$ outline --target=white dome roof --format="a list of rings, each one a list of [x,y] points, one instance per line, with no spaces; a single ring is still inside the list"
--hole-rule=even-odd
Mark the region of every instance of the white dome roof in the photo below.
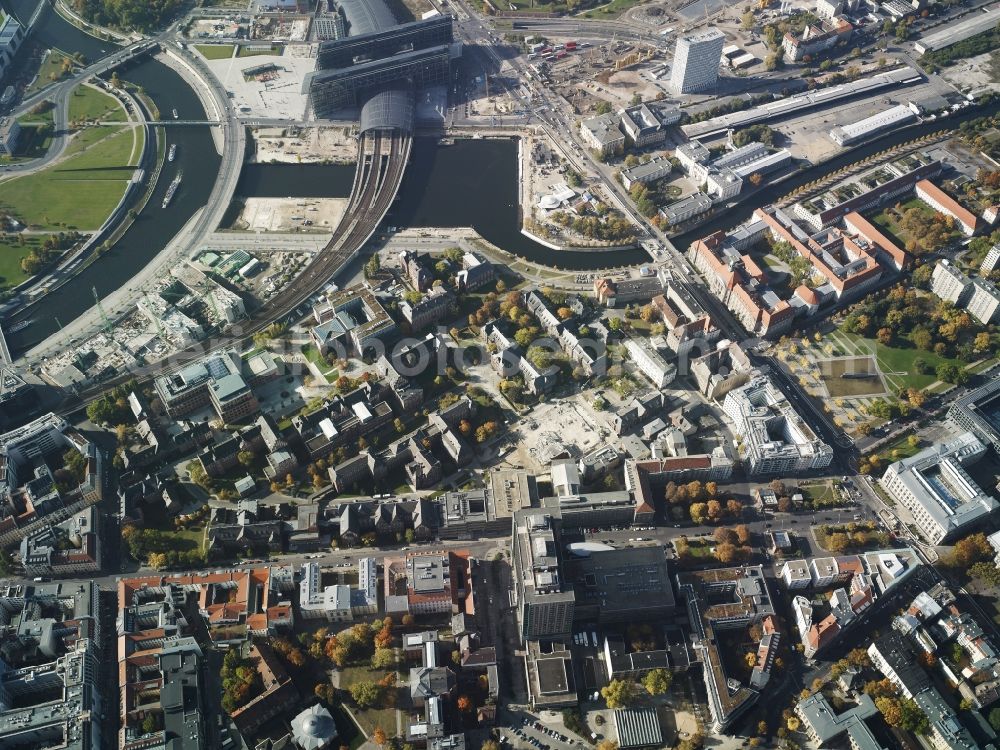
[[[332,742],[338,735],[335,724],[329,711],[323,706],[316,704],[297,715],[291,722],[294,743],[304,750],[320,750]]]

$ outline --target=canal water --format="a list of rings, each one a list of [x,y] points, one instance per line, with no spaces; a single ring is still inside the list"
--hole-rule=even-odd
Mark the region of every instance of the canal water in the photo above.
[[[641,263],[648,258],[642,250],[607,252],[566,252],[550,250],[530,240],[518,231],[517,143],[513,140],[460,140],[449,146],[439,146],[434,139],[417,138],[399,196],[385,223],[397,227],[444,227],[471,226],[487,240],[529,260],[573,270],[591,270],[612,265]],[[166,165],[150,202],[122,238],[106,253],[43,302],[6,321],[6,328],[27,319],[31,325],[8,337],[12,349],[23,352],[93,306],[93,289],[102,298],[134,277],[158,253],[206,201],[221,163],[207,126],[167,128],[168,142],[179,146],[176,161]],[[704,225],[673,240],[681,252],[695,239],[744,221],[753,210],[826,173],[903,142],[1000,109],[1000,101],[985,109],[970,109],[950,120],[924,124],[889,134],[828,163],[754,194],[752,203],[727,210]],[[353,177],[353,165],[274,165],[246,165],[237,193],[239,197],[347,197]],[[164,115],[176,108],[181,119],[205,119],[205,113],[195,93],[181,77],[162,63],[147,59],[123,69],[120,77],[140,85]],[[34,33],[46,44],[71,53],[80,51],[90,62],[113,50],[111,43],[86,35],[48,8]],[[1,5],[27,21],[39,0],[0,0]],[[182,170],[183,182],[168,209],[160,206],[170,180]]]
[[[384,221],[387,226],[426,228],[472,227],[488,241],[519,256],[552,266],[583,270],[597,269],[617,264],[638,264],[649,258],[641,249],[611,253],[554,251],[531,240],[519,232],[517,165],[517,142],[512,139],[458,139],[453,145],[439,146],[436,138],[416,138],[398,198]],[[239,198],[256,197],[348,197],[354,175],[354,166],[253,164],[245,166],[237,193]]]
[[[23,320],[31,320],[30,326],[7,336],[11,349],[20,352],[32,347],[57,330],[59,323],[66,324],[94,305],[94,289],[101,298],[128,281],[152,259],[207,200],[220,164],[209,127],[166,128],[167,142],[179,145],[174,163],[165,163],[161,177],[146,207],[116,244],[58,290],[4,322],[7,329]],[[166,114],[176,108],[181,119],[207,119],[204,110],[192,88],[168,66],[148,58],[121,68],[121,77],[142,87],[161,112]],[[86,34],[69,23],[51,9],[46,9],[33,33],[46,45],[71,53],[80,51],[90,63],[113,49],[114,45]],[[37,0],[4,0],[4,7],[27,21],[37,4]],[[183,173],[182,183],[169,206],[163,210],[162,203],[168,184],[179,171]]]
[[[70,54],[81,53],[85,63],[93,63],[119,47],[115,42],[99,39],[84,32],[64,20],[50,7],[43,10],[38,24],[32,32],[32,39],[46,48],[54,48]],[[27,24],[41,1],[48,4],[48,0],[2,0],[1,4],[5,11],[10,12],[23,24]]]

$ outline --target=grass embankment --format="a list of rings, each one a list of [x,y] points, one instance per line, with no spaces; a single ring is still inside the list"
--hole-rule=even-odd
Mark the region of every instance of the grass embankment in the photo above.
[[[372,708],[363,709],[352,708],[352,713],[363,731],[370,736],[376,727],[381,727],[389,736],[394,733],[396,725],[396,708]],[[387,670],[372,670],[364,666],[348,666],[339,670],[339,686],[341,690],[347,690],[356,683],[366,681],[377,682],[385,676]]]
[[[0,208],[33,229],[94,231],[100,227],[121,200],[138,160],[137,139],[141,137],[138,129],[102,126],[80,132],[67,147],[66,158],[42,171],[0,183]]]
[[[88,85],[81,85],[74,90],[69,101],[68,119],[71,123],[84,121],[125,122],[127,117],[124,107],[116,97],[96,87]]]
[[[45,237],[41,235],[22,235],[24,244],[20,244],[20,240],[16,237],[0,239],[0,288],[12,288],[29,278],[31,274],[25,273],[21,266],[22,259],[26,257],[34,250],[40,250]]]
[[[37,76],[25,90],[24,96],[28,97],[45,87],[63,78],[69,74],[67,69],[69,58],[60,52],[51,49],[40,65]]]

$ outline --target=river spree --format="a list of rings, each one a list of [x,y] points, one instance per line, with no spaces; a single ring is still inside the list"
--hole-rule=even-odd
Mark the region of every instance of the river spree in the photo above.
[[[503,249],[538,263],[572,269],[589,270],[624,264],[637,264],[648,260],[648,255],[640,249],[610,252],[576,252],[552,250],[521,234],[518,201],[517,142],[512,139],[458,139],[451,145],[439,145],[436,138],[417,138],[397,200],[384,222],[389,226],[427,228],[472,227],[488,241]],[[258,164],[246,166],[237,194],[241,197],[345,197],[349,194],[354,168],[340,165],[282,165]]]
[[[385,222],[396,227],[471,227],[491,243],[534,262],[566,269],[587,270],[643,263],[649,258],[643,250],[576,252],[551,250],[520,234],[517,143],[514,139],[471,139],[440,146],[434,138],[417,138],[399,196]],[[23,352],[93,306],[94,289],[101,298],[129,281],[162,250],[181,227],[205,204],[221,164],[208,126],[166,128],[167,142],[178,145],[177,160],[165,166],[150,201],[132,226],[114,246],[56,292],[6,322],[7,328],[25,319],[31,324],[9,337],[10,348]],[[682,253],[692,241],[716,230],[732,227],[749,217],[754,207],[766,204],[819,177],[898,144],[1000,109],[1000,103],[979,109],[971,108],[948,120],[922,124],[891,133],[816,168],[806,170],[781,183],[756,192],[748,201],[719,213],[703,225],[673,239]],[[353,181],[354,165],[255,165],[246,165],[237,192],[238,197],[346,197]],[[146,59],[123,68],[119,76],[142,87],[161,113],[177,109],[180,119],[205,119],[206,115],[194,91],[174,70],[156,60]],[[47,7],[33,33],[40,42],[70,53],[81,52],[89,63],[114,50],[114,44],[88,36]],[[5,8],[27,22],[37,4],[34,0],[2,0]],[[181,186],[167,209],[160,208],[168,183],[179,173],[184,173]]]
[[[149,203],[117,243],[59,289],[7,321],[7,329],[21,320],[30,320],[32,324],[7,337],[11,348],[16,351],[28,349],[56,331],[60,323],[67,323],[94,305],[94,289],[101,298],[126,283],[152,259],[207,200],[221,162],[208,126],[166,128],[167,141],[178,145],[177,159],[171,164],[166,164]],[[139,85],[162,113],[176,108],[180,117],[186,119],[207,119],[202,105],[192,88],[171,68],[155,60],[145,58],[120,69],[122,79]],[[71,53],[80,52],[89,63],[116,49],[115,44],[90,36],[75,27],[48,7],[43,13],[33,33],[41,43]],[[5,0],[5,7],[26,22],[38,4],[32,0]],[[182,185],[166,210],[160,207],[168,185],[178,172],[183,172]]]

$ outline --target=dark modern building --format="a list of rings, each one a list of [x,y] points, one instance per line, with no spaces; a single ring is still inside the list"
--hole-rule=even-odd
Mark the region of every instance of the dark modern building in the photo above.
[[[362,107],[362,130],[377,127],[412,127],[413,90],[430,85],[445,85],[449,83],[452,61],[461,55],[461,43],[454,40],[452,16],[446,15],[400,24],[383,0],[345,0],[339,4],[345,18],[348,37],[322,42],[317,53],[317,68],[303,82],[309,94],[313,110],[317,117],[330,117],[338,110]]]

